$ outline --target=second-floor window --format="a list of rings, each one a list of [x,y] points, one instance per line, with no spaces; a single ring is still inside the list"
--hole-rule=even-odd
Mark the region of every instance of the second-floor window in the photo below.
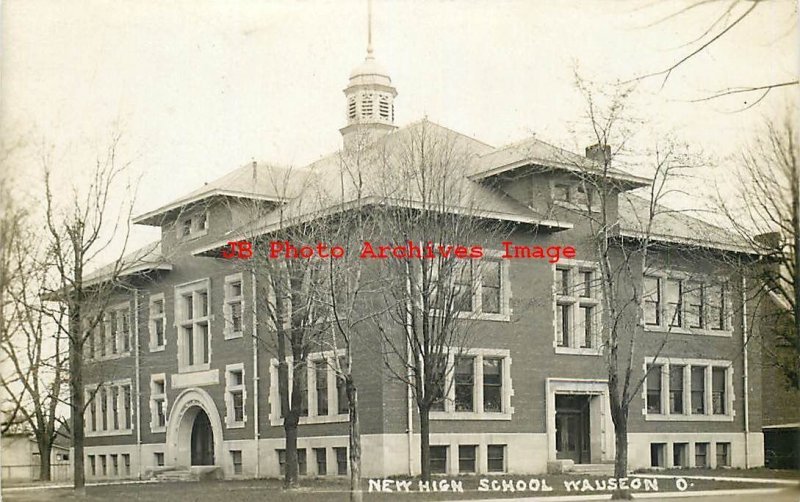
[[[210,347],[211,343],[209,301],[209,281],[207,279],[176,287],[175,297],[176,309],[175,315],[178,332],[178,362],[180,371],[190,371],[202,369],[207,369],[210,362]]]
[[[225,339],[242,337],[243,329],[243,292],[242,273],[231,275],[225,278],[225,295],[223,308],[225,319]]]
[[[150,342],[149,346],[151,351],[160,350],[164,348],[166,344],[166,337],[165,333],[166,319],[165,302],[163,294],[159,294],[150,296],[149,305],[149,324]]]
[[[131,342],[130,317],[130,305],[126,302],[109,309],[105,314],[104,332],[96,329],[95,334],[100,333],[101,339],[94,341],[96,355],[101,358],[114,357],[130,354]],[[99,355],[96,353],[99,347]]]
[[[452,267],[449,280],[439,282],[438,263],[434,264],[430,275],[430,287],[433,292],[431,299],[434,307],[441,310],[447,307],[447,302],[451,302],[453,312],[476,315],[481,318],[486,318],[496,320],[504,320],[510,315],[507,298],[509,286],[508,282],[507,263],[498,257],[488,256],[478,260],[458,260],[445,266]]]
[[[435,403],[431,410],[436,418],[458,418],[461,413],[476,414],[481,417],[490,418],[494,415],[510,415],[512,411],[510,404],[511,390],[511,381],[509,371],[511,361],[507,351],[488,349],[468,349],[464,354],[448,356],[447,367],[444,384],[441,392],[445,394],[439,402]]]
[[[730,330],[730,313],[728,284],[723,280],[701,280],[665,275],[644,276],[643,313],[645,326],[667,330],[722,332]]]
[[[599,346],[599,323],[600,311],[598,271],[596,265],[587,263],[579,264],[562,263],[555,268],[555,285],[554,289],[556,317],[556,348],[591,349],[597,350]]]

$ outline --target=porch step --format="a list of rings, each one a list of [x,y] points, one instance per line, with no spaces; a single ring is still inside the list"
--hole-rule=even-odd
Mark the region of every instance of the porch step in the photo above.
[[[573,465],[569,472],[576,474],[594,475],[603,476],[612,476],[614,472],[614,463],[600,463],[598,464],[573,464]]]
[[[190,470],[182,469],[170,469],[155,473],[154,474],[154,479],[161,481],[197,481],[200,479],[198,475]]]

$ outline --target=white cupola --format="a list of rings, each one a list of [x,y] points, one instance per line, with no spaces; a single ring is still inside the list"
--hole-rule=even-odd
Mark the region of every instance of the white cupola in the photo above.
[[[371,2],[368,2],[368,35],[367,54],[364,62],[351,72],[348,85],[344,90],[346,101],[346,113],[347,125],[340,130],[346,149],[358,144],[365,145],[396,129],[394,122],[394,99],[397,93],[386,70],[376,62],[373,54],[371,20]]]

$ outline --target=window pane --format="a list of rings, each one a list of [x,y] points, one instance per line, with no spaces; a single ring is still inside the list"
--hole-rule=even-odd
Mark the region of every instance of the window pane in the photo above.
[[[486,313],[500,313],[501,299],[501,265],[499,261],[489,260],[483,262],[481,271],[482,275],[481,293],[482,299],[482,311]]]
[[[687,453],[688,443],[673,443],[673,467],[687,467]]]
[[[705,414],[705,367],[693,366],[691,370],[691,410],[692,414]]]
[[[502,359],[498,358],[483,358],[483,388],[484,396],[483,403],[485,412],[502,412]]]
[[[455,411],[474,411],[473,401],[474,391],[474,357],[457,357],[455,363],[455,372],[454,376],[455,394]]]
[[[727,414],[726,403],[726,368],[712,368],[712,408],[714,414]]]
[[[678,366],[674,365],[670,366],[669,375],[670,403],[670,413],[675,414],[684,414],[683,399],[683,387],[684,377],[683,379],[684,366]]]
[[[342,447],[334,448],[337,464],[337,475],[347,475],[348,467],[347,448]]]
[[[665,283],[666,315],[669,325],[678,327],[682,326],[682,281],[668,279]]]
[[[581,297],[592,297],[592,291],[593,271],[580,271],[581,283],[578,290]]]
[[[660,312],[661,308],[660,303],[660,279],[652,277],[645,277],[644,283],[645,287],[644,296],[644,311],[645,323],[649,325],[661,325]]]
[[[725,295],[726,293],[724,284],[714,284],[707,287],[707,318],[708,328],[715,330],[723,330],[726,328],[725,309]]]
[[[702,299],[703,295],[703,284],[692,281],[687,281],[685,287],[684,296],[686,300],[685,310],[687,326],[690,328],[703,328],[703,303]]]
[[[326,361],[319,361],[315,363],[316,372],[315,375],[316,376],[317,412],[318,415],[328,415],[328,399],[327,395],[328,377],[328,366]]]
[[[298,371],[295,375],[297,379],[300,396],[300,416],[308,416],[308,385],[307,378],[306,369],[305,365],[301,365],[299,373]]]
[[[589,306],[583,306],[579,308],[579,314],[578,325],[576,326],[576,330],[581,337],[580,343],[582,348],[592,348],[593,330],[593,307]]]
[[[730,466],[730,443],[716,443],[716,461],[717,467],[726,467]]]
[[[470,262],[456,264],[453,269],[454,278],[453,301],[455,311],[465,312],[469,312],[473,311],[473,292],[472,271]]]
[[[569,335],[570,317],[571,305],[557,305],[557,320],[556,324],[557,328],[557,342],[558,346],[565,347],[569,345]]]
[[[649,366],[651,367],[647,377],[647,413],[659,414],[662,413],[661,406],[661,375],[662,365]]]
[[[707,461],[708,443],[695,443],[695,467],[708,467]]]
[[[558,286],[559,294],[566,296],[570,296],[569,277],[569,269],[557,269],[558,279],[559,283]]]

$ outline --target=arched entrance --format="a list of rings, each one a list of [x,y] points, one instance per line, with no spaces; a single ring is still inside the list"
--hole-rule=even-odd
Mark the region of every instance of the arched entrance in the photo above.
[[[189,469],[192,466],[222,465],[221,453],[223,449],[223,427],[216,404],[207,392],[199,388],[190,388],[179,394],[171,408],[168,420],[166,440],[166,465]]]
[[[191,465],[214,465],[214,454],[213,433],[210,422],[206,413],[202,409],[197,412],[194,421],[191,436]]]

